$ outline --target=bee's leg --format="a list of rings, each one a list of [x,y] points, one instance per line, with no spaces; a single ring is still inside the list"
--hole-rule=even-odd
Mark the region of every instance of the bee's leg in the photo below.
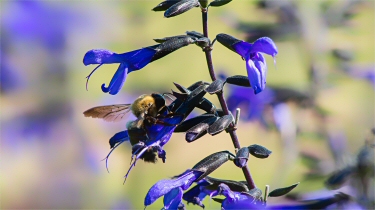
[[[154,146],[152,147],[153,151],[158,153],[158,157],[162,159],[163,163],[165,163],[166,158],[166,154],[165,150],[163,150],[160,146],[156,145],[158,146]]]
[[[184,116],[184,114],[170,113],[165,116],[168,117],[173,116],[171,117],[176,116]]]
[[[145,118],[146,114],[145,116],[145,113],[142,113],[138,118],[136,125],[137,128],[141,128],[143,124],[143,122]]]
[[[131,165],[134,159],[137,155],[145,146],[144,142],[140,141],[140,142],[132,146],[132,152],[131,161],[130,163]]]

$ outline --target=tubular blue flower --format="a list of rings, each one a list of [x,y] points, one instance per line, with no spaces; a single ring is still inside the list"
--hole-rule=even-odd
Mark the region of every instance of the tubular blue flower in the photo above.
[[[203,172],[189,169],[180,175],[172,179],[166,180],[162,180],[153,185],[148,192],[145,198],[144,203],[145,206],[151,205],[153,203],[162,196],[164,196],[164,209],[177,209],[177,206],[180,205],[182,198],[182,191],[188,189],[192,184],[196,180],[203,174]]]
[[[106,88],[104,83],[101,88],[103,92],[108,93],[113,95],[117,94],[122,87],[126,79],[127,74],[134,71],[141,69],[151,62],[157,60],[182,47],[186,46],[195,42],[195,41],[192,37],[185,35],[164,38],[161,44],[156,45],[147,47],[137,50],[125,53],[119,54],[112,52],[108,50],[100,49],[96,49],[88,51],[83,58],[83,62],[85,66],[92,64],[99,64],[87,77],[86,90],[88,81],[91,76],[101,65],[106,64],[111,64],[118,63],[120,64],[115,74],[107,87]]]
[[[209,190],[205,188],[205,187],[210,185],[211,184],[204,179],[198,182],[196,186],[195,186],[185,193],[183,195],[183,199],[188,203],[192,203],[199,206],[203,208],[205,207],[203,203],[202,203],[204,199],[207,195],[211,195],[215,190]]]
[[[126,79],[127,74],[133,71],[138,70],[150,63],[152,58],[157,51],[151,48],[143,48],[143,49],[132,51],[127,53],[119,54],[103,49],[91,50],[86,53],[83,60],[84,65],[99,64],[87,77],[86,89],[88,81],[91,76],[101,65],[106,64],[120,63],[120,65],[107,88],[104,83],[101,88],[103,92],[107,93],[107,92],[113,95],[117,94],[122,87]]]
[[[254,93],[257,94],[264,90],[266,83],[267,67],[266,62],[264,56],[260,53],[264,53],[275,57],[279,53],[275,44],[271,39],[267,37],[263,37],[256,40],[253,44],[243,41],[237,39],[233,37],[226,34],[218,34],[216,38],[222,44],[231,50],[235,52],[241,56],[246,61],[246,65],[248,77],[252,88],[254,89]]]
[[[223,201],[222,204],[222,208],[225,209],[264,209],[265,207],[259,202],[257,203],[258,200],[252,196],[246,193],[242,192],[237,192],[230,190],[230,189],[227,185],[223,183],[219,185],[220,190],[220,194],[224,195],[226,197]]]

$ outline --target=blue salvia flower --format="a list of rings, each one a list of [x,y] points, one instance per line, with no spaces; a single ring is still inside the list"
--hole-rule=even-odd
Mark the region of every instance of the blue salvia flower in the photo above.
[[[104,83],[101,87],[103,92],[108,93],[114,95],[118,93],[122,87],[126,79],[128,73],[141,69],[150,63],[165,56],[174,51],[180,48],[188,45],[195,42],[195,41],[192,37],[185,35],[181,36],[170,37],[164,38],[163,43],[129,52],[120,54],[112,52],[108,50],[102,49],[96,49],[88,51],[85,55],[83,59],[84,65],[99,64],[87,77],[87,82],[91,76],[101,65],[106,64],[112,64],[116,63],[120,64],[115,74],[107,87],[106,87]],[[87,88],[87,83],[86,84],[86,90]]]
[[[195,204],[203,208],[204,208],[204,204],[202,203],[205,197],[209,194],[211,198],[212,197],[211,195],[217,190],[210,190],[205,188],[205,187],[210,185],[211,184],[204,179],[198,182],[196,186],[195,186],[185,193],[183,194],[183,198],[188,204],[191,203]]]
[[[113,95],[117,94],[122,87],[126,79],[127,74],[133,71],[141,69],[149,63],[156,52],[153,48],[144,48],[143,49],[132,51],[127,53],[119,54],[112,52],[108,50],[101,49],[91,50],[86,53],[83,60],[84,65],[99,64],[89,75],[87,78],[87,83],[91,76],[101,65],[105,64],[109,64],[118,63],[120,64],[109,85],[106,88],[104,83],[102,86],[102,91],[106,93],[108,92]]]
[[[264,90],[266,83],[267,67],[265,59],[262,53],[268,54],[275,58],[278,52],[277,48],[275,44],[271,39],[267,37],[263,37],[258,39],[252,44],[244,41],[239,40],[229,35],[225,34],[218,34],[216,37],[217,41],[238,54],[246,61],[246,67],[248,76],[251,86],[254,90],[254,93],[257,94]]]
[[[145,198],[144,203],[145,206],[151,205],[153,203],[162,196],[164,196],[164,209],[177,209],[181,203],[182,199],[182,191],[187,190],[192,184],[195,181],[203,174],[203,172],[189,169],[180,175],[172,179],[166,180],[162,180],[153,185],[148,192]]]
[[[199,162],[191,169],[186,170],[185,172],[177,176],[170,180],[161,180],[151,187],[146,196],[144,202],[145,206],[151,205],[155,201],[160,197],[164,195],[164,209],[176,209],[183,206],[182,202],[182,192],[187,189],[191,186],[193,182],[199,182],[223,164],[229,160],[233,160],[234,155],[227,151],[221,151],[210,155],[203,159]],[[193,197],[196,197],[196,190],[192,194]],[[210,194],[209,192],[205,192],[201,191],[205,194]],[[202,200],[205,196],[202,193]],[[196,201],[192,203],[197,204]],[[218,193],[214,194],[218,196]]]
[[[223,183],[219,185],[219,192],[226,197],[223,201],[222,204],[222,208],[225,209],[262,209],[266,206],[263,206],[261,202],[257,202],[258,200],[254,197],[244,192],[237,192],[230,190],[230,189],[227,185]]]

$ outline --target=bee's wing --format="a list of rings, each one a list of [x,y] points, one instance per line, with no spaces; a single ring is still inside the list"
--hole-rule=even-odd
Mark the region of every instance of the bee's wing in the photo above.
[[[131,105],[132,104],[114,104],[116,105],[111,105],[94,107],[90,109],[87,110],[83,113],[85,117],[101,118],[105,120],[105,121],[116,122],[122,120],[126,114],[130,111]]]

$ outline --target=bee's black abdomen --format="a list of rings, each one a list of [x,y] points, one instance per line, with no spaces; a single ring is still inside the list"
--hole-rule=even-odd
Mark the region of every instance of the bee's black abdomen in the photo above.
[[[156,163],[157,161],[157,154],[151,150],[147,150],[141,157],[141,160],[142,158],[145,162],[149,162]]]

